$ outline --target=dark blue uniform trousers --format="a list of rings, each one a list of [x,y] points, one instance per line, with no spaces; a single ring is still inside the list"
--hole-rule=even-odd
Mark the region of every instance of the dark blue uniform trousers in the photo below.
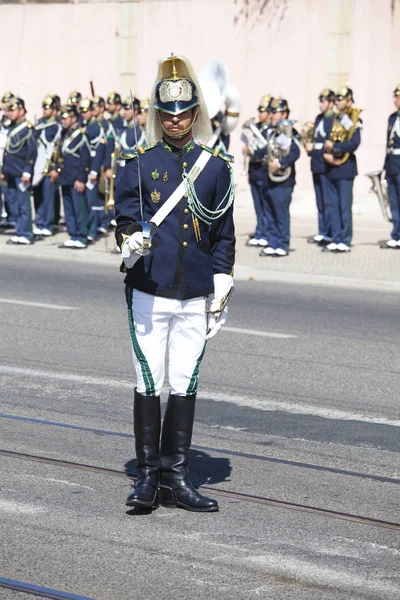
[[[393,227],[391,235],[391,238],[397,241],[400,241],[400,174],[395,175],[387,175],[386,178],[388,186],[388,196],[391,210]]]
[[[264,181],[260,180],[254,181],[250,180],[250,184],[256,216],[257,222],[254,237],[258,239],[267,239],[267,214],[266,185]]]
[[[80,241],[86,244],[87,242],[87,210],[85,194],[79,194],[71,185],[63,185],[62,190],[64,210],[66,225],[68,233],[73,241]]]
[[[96,184],[91,190],[87,188],[85,194],[86,194],[87,210],[87,233],[91,238],[95,239],[97,234],[98,219],[97,210],[99,203],[98,192],[98,188]]]
[[[354,179],[344,179],[332,180],[326,179],[327,187],[327,191],[328,207],[327,205],[328,218],[331,224],[332,239],[335,244],[343,243],[349,246],[352,239],[352,215],[353,187]]]
[[[35,221],[36,227],[40,229],[47,229],[53,232],[54,224],[54,215],[55,193],[58,183],[51,183],[49,177],[45,177],[34,189],[35,211],[36,209]]]
[[[29,188],[23,192],[18,187],[21,182],[21,177],[7,177],[8,190],[7,195],[8,207],[12,217],[15,221],[16,232],[16,236],[28,238],[31,242],[33,240],[32,221],[31,193]]]
[[[290,214],[289,209],[292,197],[293,187],[285,187],[277,185],[268,188],[266,196],[267,202],[267,217],[268,221],[267,230],[267,238],[269,242],[269,246],[273,249],[280,248],[288,252],[290,239]]]
[[[327,190],[327,180],[325,175],[321,173],[313,173],[313,179],[318,215],[318,234],[323,236],[326,238],[331,238],[331,225],[329,219],[330,214],[329,205],[329,196]]]

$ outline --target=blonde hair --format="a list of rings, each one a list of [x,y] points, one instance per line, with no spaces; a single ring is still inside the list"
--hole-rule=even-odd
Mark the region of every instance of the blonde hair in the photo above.
[[[174,61],[179,78],[191,80],[195,84],[198,103],[198,116],[193,126],[192,131],[193,138],[196,142],[206,144],[212,136],[212,130],[209,116],[206,105],[198,80],[188,59],[183,56],[175,56]],[[163,134],[160,122],[155,108],[156,100],[156,87],[159,82],[172,77],[172,58],[170,57],[159,62],[157,77],[153,86],[149,106],[146,128],[146,139],[147,143],[157,143],[162,139]]]

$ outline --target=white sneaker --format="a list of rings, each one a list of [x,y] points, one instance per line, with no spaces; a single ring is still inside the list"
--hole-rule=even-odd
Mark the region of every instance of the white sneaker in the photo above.
[[[264,248],[260,251],[259,256],[271,256],[275,255],[275,249],[274,249],[270,247],[265,247],[267,248]]]
[[[322,251],[332,252],[336,252],[338,249],[338,245],[335,243],[331,242],[331,243],[324,247]]]
[[[116,227],[117,224],[115,219],[113,219],[110,221],[110,225],[114,227]]]
[[[259,244],[260,240],[257,238],[253,237],[253,238],[248,239],[246,243],[246,246],[253,246],[255,247],[261,245]]]
[[[23,236],[20,236],[18,240],[18,242],[19,244],[30,245],[32,244],[32,241],[27,238]]]
[[[268,242],[266,239],[262,238],[260,238],[259,241],[258,245],[262,247],[267,247],[269,243]]]
[[[49,230],[45,228],[41,230],[41,233],[42,235],[47,237],[52,236],[52,232]]]
[[[77,239],[74,243],[74,247],[79,249],[83,249],[87,247],[86,244],[85,244],[78,240]]]
[[[98,233],[102,233],[103,234],[107,233],[107,229],[103,227],[98,227],[97,230]]]
[[[42,235],[43,233],[43,232],[40,228],[36,227],[33,230],[33,234],[36,235]]]
[[[75,247],[75,241],[71,240],[73,239],[68,239],[63,242],[62,246],[67,248],[71,248]]]
[[[400,243],[393,239],[391,239],[386,242],[386,245],[392,248],[395,248],[400,245]]]
[[[347,245],[343,243],[339,243],[337,246],[337,250],[341,252],[350,252],[350,246]]]
[[[319,242],[323,241],[324,240],[324,236],[319,234],[318,234],[313,237],[314,241],[318,243]]]
[[[275,251],[275,255],[283,257],[288,255],[288,252],[283,249],[279,248],[278,247]]]
[[[18,244],[20,239],[20,237],[18,236],[12,236],[8,241],[7,243],[12,244]]]

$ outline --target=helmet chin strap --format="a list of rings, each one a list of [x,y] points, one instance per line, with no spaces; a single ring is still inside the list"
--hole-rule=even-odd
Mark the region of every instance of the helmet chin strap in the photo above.
[[[167,137],[171,138],[180,139],[184,137],[190,132],[194,125],[198,117],[198,109],[197,107],[191,123],[187,128],[176,132],[171,132],[167,130],[164,126],[160,116],[160,111],[157,111],[157,115],[163,132]]]

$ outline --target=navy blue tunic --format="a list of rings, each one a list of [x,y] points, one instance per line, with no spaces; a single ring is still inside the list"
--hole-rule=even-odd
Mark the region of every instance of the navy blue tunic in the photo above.
[[[150,294],[169,298],[186,299],[208,295],[213,292],[213,273],[231,274],[234,262],[235,242],[232,206],[210,226],[199,220],[200,239],[196,238],[192,214],[184,197],[161,224],[154,236],[150,255],[139,259],[132,269],[128,269],[125,282],[136,289]],[[188,173],[204,149],[192,141],[181,149],[168,145],[163,141],[128,161],[117,179],[115,208],[117,225],[116,232],[117,243],[121,247],[129,226],[142,219],[140,208],[138,178],[138,160],[140,167],[143,201],[143,220],[148,221],[171,195],[182,181],[183,169]],[[212,156],[194,184],[200,202],[209,209],[215,210],[227,193],[231,182],[231,174],[227,162],[222,158]]]

